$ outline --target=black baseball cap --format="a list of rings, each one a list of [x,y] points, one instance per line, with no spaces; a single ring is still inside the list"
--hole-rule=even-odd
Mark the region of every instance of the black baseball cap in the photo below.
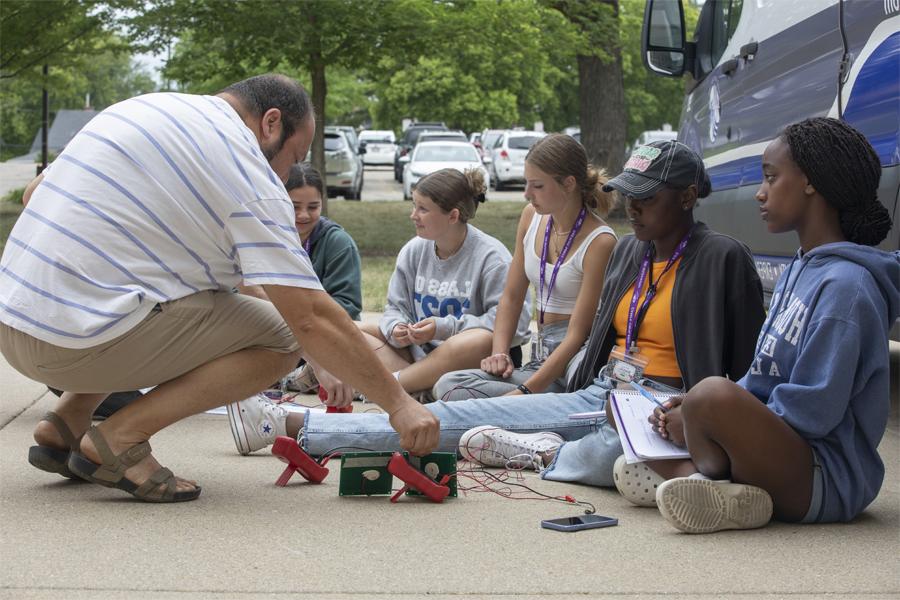
[[[666,185],[677,188],[685,188],[691,185],[696,185],[699,197],[705,197],[710,193],[711,185],[701,157],[685,144],[672,140],[652,142],[636,148],[625,165],[622,173],[611,179],[602,187],[605,192],[616,190],[628,197],[643,199],[651,197]]]

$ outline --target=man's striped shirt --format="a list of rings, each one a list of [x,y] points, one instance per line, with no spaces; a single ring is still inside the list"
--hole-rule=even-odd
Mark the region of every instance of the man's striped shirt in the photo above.
[[[137,97],[112,106],[95,117],[70,143],[49,169],[13,228],[0,263],[0,322],[55,345],[76,349],[94,346],[122,335],[143,320],[157,303],[174,300],[204,290],[229,290],[238,284],[273,284],[322,289],[295,230],[293,208],[285,188],[262,154],[256,137],[230,105],[219,97],[161,93]]]

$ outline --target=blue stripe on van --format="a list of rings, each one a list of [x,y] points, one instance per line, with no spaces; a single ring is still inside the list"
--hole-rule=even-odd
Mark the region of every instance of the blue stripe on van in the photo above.
[[[739,159],[709,168],[707,172],[710,178],[712,191],[718,191],[750,185],[759,185],[762,181],[762,156],[758,155]]]
[[[855,82],[843,114],[844,119],[866,136],[874,148],[883,166],[888,166],[900,163],[900,73],[900,32],[893,34],[883,41],[870,56],[861,69]]]

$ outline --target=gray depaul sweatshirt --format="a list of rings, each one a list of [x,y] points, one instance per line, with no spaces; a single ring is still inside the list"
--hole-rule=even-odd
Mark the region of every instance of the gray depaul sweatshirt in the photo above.
[[[395,326],[401,323],[414,323],[430,317],[436,318],[436,331],[434,339],[423,347],[409,346],[414,358],[418,361],[444,340],[464,330],[480,328],[493,331],[497,308],[506,281],[511,255],[502,243],[471,225],[467,225],[467,236],[460,250],[446,260],[440,259],[436,254],[434,241],[416,237],[405,244],[398,256],[395,270],[390,280],[386,307],[380,323],[381,332],[392,346],[398,346],[390,335]],[[522,310],[512,344],[513,348],[528,339],[531,310],[531,296],[530,291]]]

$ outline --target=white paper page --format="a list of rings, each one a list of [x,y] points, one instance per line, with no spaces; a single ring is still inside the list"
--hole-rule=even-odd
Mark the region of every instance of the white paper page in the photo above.
[[[648,420],[656,405],[636,391],[621,391],[617,390],[610,393],[613,397],[620,437],[626,456],[626,460],[630,463],[650,459],[665,459],[686,458],[690,456],[687,450],[661,438],[653,429]],[[654,396],[661,402],[669,398],[670,394],[655,393]],[[635,460],[631,461],[628,456],[628,446],[632,450]]]

